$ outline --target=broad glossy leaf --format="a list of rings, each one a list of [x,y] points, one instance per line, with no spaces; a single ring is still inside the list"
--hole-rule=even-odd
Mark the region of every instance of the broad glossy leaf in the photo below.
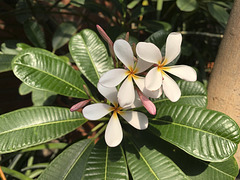
[[[53,54],[48,51],[37,48],[28,48],[20,53],[13,59],[13,63],[12,65],[14,74],[22,81],[29,86],[38,89],[50,91],[63,95],[68,96],[79,98],[89,98],[84,91],[83,86],[84,82],[77,72],[70,66],[57,56]]]
[[[195,180],[206,180],[210,179],[225,180],[234,180],[238,173],[238,166],[234,158],[232,157],[226,161],[223,162],[211,163],[195,158],[173,145],[151,134],[146,131],[139,131],[135,130],[131,132],[131,136],[133,136],[133,140],[142,142],[143,146],[140,148],[147,148],[156,151],[167,159],[171,160],[175,165],[179,167],[188,178]],[[173,169],[169,169],[169,176],[175,172],[171,170]],[[165,178],[168,179],[178,179],[176,178]],[[134,151],[129,151],[132,153]],[[135,156],[138,157],[136,153]],[[155,164],[158,166],[158,163]],[[136,172],[139,173],[141,172]]]
[[[213,163],[208,163],[203,161],[193,162],[195,163],[195,171],[197,171],[197,167],[196,165],[198,165],[198,170],[199,168],[199,167],[204,168],[204,171],[200,174],[189,173],[189,177],[193,180],[199,180],[213,178],[211,179],[224,180],[234,180],[237,176],[239,172],[239,170],[238,165],[236,161],[232,156],[231,158],[223,162]]]
[[[12,60],[14,57],[14,55],[4,54],[0,54],[0,72],[4,72],[12,70],[11,64]]]
[[[85,169],[88,158],[94,145],[93,140],[91,139],[85,139],[74,144],[69,147],[53,160],[43,173],[41,175],[38,179],[39,180],[64,180],[66,179],[71,180],[75,180],[82,179],[83,173]]]
[[[17,46],[18,50],[24,50],[28,48],[31,48],[31,46],[27,44],[23,43],[17,43]]]
[[[182,11],[190,12],[196,9],[198,5],[197,0],[177,0],[176,3],[179,9]]]
[[[182,94],[181,95],[180,99],[176,102],[172,102],[164,95],[163,94],[160,98],[153,101],[157,108],[161,108],[162,106],[171,105],[188,105],[200,107],[206,107],[207,105],[207,91],[203,84],[197,81],[195,82],[190,82],[181,80],[177,82],[180,88]]]
[[[31,41],[34,46],[46,49],[46,45],[44,33],[41,25],[35,20],[28,20],[24,22],[24,30],[26,35],[30,41]]]
[[[79,126],[86,122],[81,113],[77,112],[70,112],[68,108],[48,107],[32,107],[18,110],[7,113],[0,116],[0,137],[1,141],[0,146],[0,153],[5,153],[12,152],[32,146],[40,144],[62,136],[70,132]]]
[[[226,9],[219,5],[214,3],[208,3],[207,6],[208,4],[208,9],[210,13],[213,17],[215,19],[224,27],[227,25],[227,20],[228,22],[229,15]]]
[[[235,153],[237,149],[237,145],[240,140],[240,130],[236,122],[226,115],[222,113],[211,110],[195,107],[183,105],[173,105],[169,106],[161,106],[161,108],[158,108],[156,117],[151,121],[149,129],[156,135],[182,149],[186,152],[193,156],[206,161],[217,162],[221,162],[229,158]]]
[[[88,159],[87,165],[86,166],[86,170],[85,170],[83,179],[89,179],[87,180],[98,179],[114,179],[121,180],[128,179],[128,171],[126,162],[125,155],[121,146],[116,146],[118,147],[112,148],[108,147],[103,139],[101,139],[95,146],[92,151]]]
[[[57,94],[53,92],[40,90],[33,89],[32,94],[32,101],[35,107],[36,106],[45,106],[52,105],[56,98],[56,96]]]
[[[112,63],[108,57],[108,54],[105,46],[94,31],[87,29],[85,29],[71,38],[69,45],[70,52],[74,61],[75,61],[78,67],[82,73],[92,84],[96,86],[100,77],[106,72],[111,69],[113,68]]]
[[[59,25],[59,26],[55,32],[53,36],[52,45],[53,49],[56,50],[60,48],[68,42],[74,33],[76,33],[77,29],[75,24],[71,22],[63,22],[63,23]]]
[[[47,143],[43,144],[35,146],[25,149],[21,150],[21,152],[25,152],[34,151],[46,149],[63,149],[69,144],[65,143]]]
[[[160,49],[163,47],[166,42],[167,37],[169,33],[167,31],[163,30],[160,30],[156,32],[151,35],[144,41],[149,42],[150,42],[154,44]]]
[[[158,139],[152,135],[147,134],[146,131],[141,131],[133,130],[130,137],[125,146],[126,152],[127,162],[131,173],[134,179],[138,180],[155,179],[159,180],[160,179],[173,179],[180,180],[180,179],[184,180],[189,179],[180,169],[169,157],[165,155],[164,149],[166,149],[166,146],[162,146],[158,143]]]

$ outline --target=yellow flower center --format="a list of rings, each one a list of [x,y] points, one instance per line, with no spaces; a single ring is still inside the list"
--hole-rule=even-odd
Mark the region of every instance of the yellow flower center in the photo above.
[[[164,70],[166,71],[170,68],[169,67],[165,67],[166,63],[167,63],[167,59],[164,58],[164,60],[159,60],[158,63],[157,68],[159,72],[160,70],[163,75],[165,73]]]
[[[129,81],[130,80],[133,78],[137,78],[137,76],[135,75],[137,72],[138,71],[136,67],[134,70],[131,66],[128,71],[126,73],[128,77]]]
[[[113,117],[114,115],[116,119],[117,114],[120,114],[122,109],[124,108],[121,107],[117,105],[119,104],[115,104],[114,107],[111,107],[110,110],[113,111]]]

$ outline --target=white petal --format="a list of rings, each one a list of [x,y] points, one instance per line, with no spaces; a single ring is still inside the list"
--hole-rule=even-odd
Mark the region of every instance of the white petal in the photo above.
[[[98,82],[97,87],[99,92],[107,99],[113,104],[118,104],[117,95],[117,91],[116,87],[106,87],[102,85],[99,83]]]
[[[145,61],[152,63],[158,64],[158,62],[162,60],[162,57],[161,52],[157,46],[152,43],[143,42],[139,42],[136,47],[136,52],[138,57]]]
[[[169,69],[166,69],[166,71],[184,80],[189,81],[196,81],[197,77],[197,73],[196,72],[192,67],[185,65],[177,65],[175,66],[169,66]]]
[[[132,48],[128,42],[122,39],[119,39],[115,41],[114,44],[113,49],[114,47],[114,51],[119,60],[129,69],[134,67],[134,58],[132,50]]]
[[[159,89],[155,91],[151,91],[147,89],[146,88],[144,83],[145,79],[144,81],[145,78],[138,76],[137,75],[135,79],[134,77],[134,80],[140,90],[145,96],[153,98],[158,98],[160,97],[162,93],[162,89],[160,87]],[[134,98],[137,99],[137,98],[138,97]],[[138,107],[140,106],[135,106]]]
[[[114,87],[121,83],[127,75],[126,73],[128,72],[127,70],[123,69],[113,69],[109,71],[104,74],[103,75],[99,80],[99,84],[100,82],[103,86],[110,87]]]
[[[163,76],[164,80],[163,81],[163,89],[164,93],[168,98],[170,101],[174,102],[178,101],[181,95],[181,93],[180,89],[175,81],[165,73]]]
[[[82,112],[84,117],[89,120],[97,120],[103,117],[109,113],[110,111],[111,113],[111,106],[107,105],[109,104],[99,103],[95,103],[97,104],[92,104],[87,106],[83,108]]]
[[[148,126],[148,119],[146,115],[140,112],[130,111],[121,111],[123,112],[119,113],[127,122],[137,129],[142,130],[147,128]]]
[[[108,146],[112,147],[116,147],[117,146],[121,143],[123,136],[122,128],[118,118],[116,114],[113,114],[108,123],[105,133],[105,140]]]
[[[162,83],[162,74],[160,69],[159,71],[157,67],[155,67],[151,69],[147,74],[145,78],[145,86],[148,90],[153,91],[157,90],[161,87]]]
[[[137,73],[140,73],[146,70],[154,64],[152,63],[150,63],[141,59],[142,58],[138,58],[138,61],[136,65],[135,70],[137,70],[136,74]]]
[[[135,99],[132,105],[128,107],[123,108],[126,109],[130,109],[143,106],[142,101],[141,103],[140,97],[139,97],[137,92],[136,91],[135,89]]]
[[[176,58],[179,54],[181,50],[181,47],[182,37],[181,33],[173,32],[169,34],[167,38],[166,44],[166,48],[165,59],[167,59],[166,65],[167,64],[168,64]]]
[[[135,94],[134,89],[133,82],[131,77],[127,77],[123,83],[122,84],[119,90],[118,95],[118,101],[120,106],[124,108],[125,107],[131,106],[133,103],[135,98]]]

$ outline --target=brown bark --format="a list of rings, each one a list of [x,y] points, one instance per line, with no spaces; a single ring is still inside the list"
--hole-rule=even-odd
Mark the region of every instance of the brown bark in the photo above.
[[[221,42],[215,62],[213,70],[210,77],[208,89],[208,108],[222,112],[226,114],[236,121],[240,126],[240,73],[239,69],[240,65],[240,12],[239,14],[240,8],[240,0],[235,0],[229,19],[222,42]],[[235,155],[235,157],[238,161],[238,165],[240,165],[240,148],[239,146],[238,151]]]

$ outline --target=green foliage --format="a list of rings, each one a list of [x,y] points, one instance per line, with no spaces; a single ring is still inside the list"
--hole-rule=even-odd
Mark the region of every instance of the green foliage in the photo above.
[[[99,79],[103,74],[104,73],[113,68],[112,63],[109,59],[108,56],[107,51],[104,45],[101,41],[96,34],[96,33],[91,30],[85,29],[87,30],[83,30],[79,33],[72,37],[72,38],[69,45],[70,52],[74,61],[75,61],[77,65],[80,70],[91,83],[95,86],[96,86]]]
[[[1,153],[5,153],[12,152],[29,147],[46,142],[48,141],[62,136],[73,130],[77,127],[85,123],[86,121],[79,112],[75,112],[73,113],[69,111],[70,110],[65,108],[49,107],[32,107],[14,111],[0,116],[0,136],[1,140],[0,151]]]
[[[55,55],[45,50],[40,49],[36,48],[28,48],[17,55],[14,59],[12,65],[14,74],[26,84],[31,87],[37,88],[38,89],[50,91],[67,96],[82,98],[87,98],[85,93],[83,87],[84,82],[76,71],[70,66],[66,63],[62,61],[62,59]]]
[[[188,0],[165,1],[161,0],[147,1],[134,0],[129,2],[121,0],[106,1],[82,0],[72,0],[66,4],[61,1],[44,1],[20,0],[15,4],[16,8],[10,14],[6,13],[2,17],[14,15],[17,21],[22,24],[25,35],[21,40],[28,39],[36,48],[17,40],[4,40],[1,45],[0,60],[0,72],[12,71],[22,82],[19,88],[19,95],[25,95],[31,93],[31,97],[34,107],[24,108],[0,115],[0,153],[1,167],[7,178],[50,180],[55,179],[59,180],[64,179],[74,180],[79,179],[209,179],[227,180],[235,179],[238,173],[238,167],[236,161],[233,157],[240,140],[240,129],[233,119],[222,113],[206,109],[207,103],[207,90],[201,81],[189,82],[177,79],[177,83],[181,91],[181,98],[176,102],[172,102],[163,94],[159,99],[150,99],[156,107],[157,115],[150,115],[144,107],[135,108],[135,110],[143,113],[148,117],[149,127],[142,131],[136,130],[119,116],[124,136],[122,143],[116,147],[108,147],[101,134],[105,129],[110,117],[109,113],[105,118],[100,119],[101,123],[86,120],[80,112],[70,112],[69,108],[75,103],[90,98],[90,103],[104,102],[96,87],[100,77],[106,72],[114,68],[112,57],[104,44],[93,29],[100,17],[106,20],[103,25],[113,41],[120,38],[125,40],[126,32],[130,32],[129,43],[134,47],[140,41],[150,42],[154,44],[160,49],[164,58],[166,38],[171,31],[181,31],[183,36],[182,53],[170,64],[190,64],[199,70],[199,80],[206,79],[205,68],[207,61],[214,60],[219,39],[223,32],[228,20],[233,1],[206,1]],[[41,154],[50,153],[40,160],[38,150]],[[93,30],[84,29],[76,33],[80,29],[90,26]],[[76,20],[73,24],[66,17]],[[68,50],[65,45],[69,42]],[[145,76],[146,70],[141,76]],[[62,18],[61,22],[58,17]],[[63,106],[68,108],[57,107]]]

